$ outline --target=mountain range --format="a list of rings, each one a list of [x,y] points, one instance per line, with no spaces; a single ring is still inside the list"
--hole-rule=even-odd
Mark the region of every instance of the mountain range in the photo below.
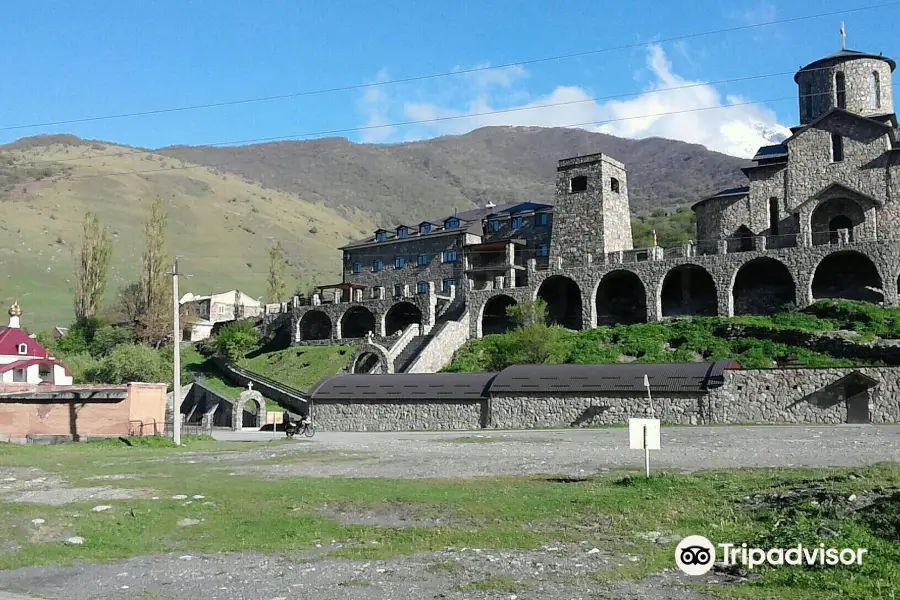
[[[141,247],[141,226],[154,196],[161,196],[169,212],[168,240],[171,251],[180,257],[180,269],[193,276],[182,281],[182,290],[201,294],[237,288],[259,297],[264,293],[268,250],[277,240],[286,248],[291,285],[326,282],[339,276],[340,255],[335,248],[371,233],[376,228],[433,219],[492,202],[532,201],[552,203],[557,160],[601,151],[626,164],[632,210],[635,215],[673,210],[743,181],[740,169],[747,161],[682,142],[657,138],[634,140],[574,129],[526,127],[486,127],[463,135],[399,144],[359,144],[340,138],[270,143],[235,147],[175,146],[151,150],[65,135],[36,136],[0,146],[0,204],[4,217],[0,226],[0,302],[20,298],[24,323],[38,329],[71,321],[71,248],[77,243],[84,212],[95,211],[114,234],[114,255],[108,295],[137,277]]]

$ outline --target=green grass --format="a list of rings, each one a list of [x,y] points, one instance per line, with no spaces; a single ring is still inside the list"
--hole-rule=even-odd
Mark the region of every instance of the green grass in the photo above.
[[[231,384],[228,380],[223,377],[215,365],[193,347],[184,347],[181,352],[182,371],[200,376],[204,385],[230,399],[235,399],[245,388]]]
[[[473,581],[467,584],[457,586],[457,591],[466,592],[477,591],[513,594],[520,591],[527,586],[511,577],[502,575]]]
[[[776,365],[819,367],[853,366],[866,363],[860,360],[837,357],[805,348],[774,342],[767,331],[795,331],[799,334],[811,334],[839,330],[849,330],[858,333],[860,343],[876,338],[900,338],[900,309],[882,307],[861,302],[839,301],[820,301],[805,309],[769,316],[745,316],[730,318],[698,318],[643,324],[610,326],[579,332],[551,328],[547,334],[554,336],[549,342],[551,362],[584,364],[620,362],[624,360],[647,363],[710,361],[730,357],[741,362],[745,368],[770,368]],[[480,340],[471,340],[456,353],[452,362],[445,370],[451,372],[477,372],[503,369],[517,358],[516,339],[513,334],[488,335]],[[755,338],[727,339],[720,333],[725,325],[745,325],[763,329]]]
[[[0,447],[0,465],[36,467],[65,475],[72,486],[97,485],[88,475],[138,473],[142,478],[112,482],[117,487],[147,489],[161,500],[110,501],[114,508],[100,514],[89,511],[96,501],[58,507],[19,503],[0,503],[0,537],[21,543],[21,551],[0,557],[0,568],[111,560],[170,551],[222,551],[299,552],[335,539],[344,545],[330,553],[337,558],[376,559],[455,547],[532,550],[549,543],[587,541],[592,547],[641,557],[640,562],[595,573],[597,580],[639,578],[673,566],[673,546],[662,546],[642,539],[636,534],[646,531],[669,532],[679,536],[701,534],[715,541],[766,547],[824,543],[869,548],[869,560],[861,566],[810,569],[788,566],[760,570],[762,577],[747,584],[726,588],[729,595],[751,598],[890,598],[886,591],[900,586],[899,500],[879,513],[841,515],[826,504],[803,503],[791,508],[753,508],[742,505],[744,497],[816,486],[842,496],[874,489],[900,487],[900,465],[891,463],[860,469],[762,469],[710,472],[690,475],[662,473],[647,479],[618,472],[571,482],[538,477],[496,477],[461,480],[334,478],[277,478],[222,474],[222,462],[186,462],[207,455],[220,456],[240,449],[265,447],[269,444],[228,444],[188,438],[186,447],[128,446],[111,442],[61,446]],[[448,524],[437,527],[390,527],[340,524],[317,510],[324,503],[341,503],[367,509],[404,507],[450,515]],[[30,519],[45,518],[48,527],[72,525],[70,534],[85,537],[84,546],[71,547],[55,541],[29,542]],[[467,583],[472,591],[505,591],[521,585],[505,577]],[[202,495],[217,506],[171,500],[174,494]],[[839,532],[837,538],[820,539],[817,532],[822,525]],[[178,527],[176,523],[185,517],[203,520],[198,526]],[[330,460],[311,455],[308,460]]]
[[[313,346],[311,347],[294,347],[260,355],[256,357],[239,361],[241,367],[299,390],[307,391],[324,377],[335,374],[345,367],[353,351],[352,346]]]

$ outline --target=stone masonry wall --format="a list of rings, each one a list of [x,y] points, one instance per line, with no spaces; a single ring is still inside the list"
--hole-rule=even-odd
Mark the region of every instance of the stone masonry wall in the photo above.
[[[845,78],[845,109],[865,115],[893,113],[892,83],[890,67],[886,61],[872,58],[856,58],[851,60],[823,63],[811,70],[798,73],[797,78],[800,106],[800,123],[806,124],[837,106],[835,88],[835,74],[842,72]],[[876,108],[871,105],[871,77],[873,72],[879,73],[880,93],[880,103]],[[805,99],[809,92],[809,102]]]
[[[311,415],[317,429],[323,431],[401,431],[424,430],[468,430],[479,429],[486,421],[486,407],[484,401],[407,401],[385,402],[380,401],[342,402],[314,402]]]
[[[716,423],[790,423],[795,424],[846,423],[848,419],[848,403],[832,385],[847,375],[859,373],[879,382],[865,393],[870,421],[874,423],[900,423],[900,368],[891,367],[750,370],[726,371],[726,381],[724,386],[713,391],[708,398],[711,420]]]

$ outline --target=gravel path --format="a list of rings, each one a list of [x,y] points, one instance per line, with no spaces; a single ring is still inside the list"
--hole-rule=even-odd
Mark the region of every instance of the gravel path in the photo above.
[[[192,553],[146,556],[113,563],[0,570],[0,590],[61,600],[286,600],[296,598],[375,600],[537,599],[564,600],[611,598],[654,600],[701,600],[704,596],[676,584],[686,583],[679,573],[670,570],[639,582],[600,583],[593,575],[612,567],[640,562],[641,556],[620,556],[579,544],[524,551],[453,549],[382,561],[353,561],[321,558],[321,553],[333,546],[298,554],[266,556],[249,553],[205,555]],[[643,466],[643,452],[629,449],[627,429],[606,429],[421,433],[319,433],[313,438],[274,446],[211,454],[190,453],[162,460],[213,463],[224,472],[250,472],[285,476],[408,477],[462,477],[516,474],[553,474],[582,475],[615,468]],[[900,426],[826,426],[818,427],[704,427],[664,428],[661,450],[652,452],[651,467],[686,471],[734,467],[794,467],[857,466],[900,459]],[[42,489],[58,489],[60,482],[29,469],[5,469],[0,491],[8,499],[36,501]],[[270,432],[217,433],[220,439],[265,441],[273,438]],[[709,581],[723,584],[724,578],[711,574]],[[126,473],[108,479],[132,477]]]
[[[235,466],[233,472],[262,472],[272,475],[298,476],[383,477],[464,477],[525,474],[563,474],[575,476],[615,468],[643,468],[643,451],[629,449],[627,428],[599,428],[574,430],[495,431],[430,433],[319,433],[312,439],[281,447],[276,451],[289,454],[324,450],[359,456],[357,460],[330,461],[326,459],[309,461],[295,460],[285,464]],[[662,429],[661,450],[651,452],[651,468],[683,470],[687,471],[739,467],[800,467],[861,466],[883,461],[900,460],[900,426],[843,425],[815,427],[676,427]],[[271,433],[244,432],[217,434],[222,439],[271,439]]]

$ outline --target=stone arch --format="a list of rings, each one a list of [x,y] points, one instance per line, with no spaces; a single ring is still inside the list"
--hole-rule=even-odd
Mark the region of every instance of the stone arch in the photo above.
[[[663,317],[680,316],[715,316],[718,311],[718,306],[716,285],[710,273],[703,267],[693,264],[682,264],[674,267],[668,271],[662,281],[660,293],[660,298]]]
[[[543,281],[537,291],[536,297],[547,302],[547,324],[556,324],[569,329],[578,330],[583,329],[583,315],[581,289],[573,279],[563,275],[553,275]]]
[[[839,229],[849,229],[849,241],[854,241],[854,231],[861,231],[865,223],[865,215],[864,208],[855,200],[845,197],[836,197],[821,201],[811,214],[811,226],[813,245],[837,244]]]
[[[341,318],[341,337],[345,339],[354,339],[366,337],[370,332],[374,334],[376,331],[376,320],[374,315],[368,308],[361,306],[353,306],[345,312]]]
[[[236,431],[244,427],[257,428],[262,428],[266,423],[266,405],[261,393],[255,390],[249,389],[240,393],[233,404],[232,421],[232,429]],[[252,404],[255,409],[255,415],[253,411],[244,411],[248,403]]]
[[[796,289],[793,277],[785,264],[771,257],[759,257],[744,263],[734,274],[731,290],[734,314],[770,314],[782,311],[787,305],[796,303]]]
[[[501,334],[511,330],[514,326],[513,320],[508,315],[506,311],[508,307],[517,306],[518,302],[510,296],[503,294],[499,294],[488,298],[482,307],[480,316],[481,330],[481,335]]]
[[[331,319],[326,313],[318,310],[312,310],[305,313],[301,318],[298,324],[299,339],[303,341],[314,340],[326,340],[332,338],[333,327]]]
[[[816,267],[811,282],[811,290],[813,301],[821,299],[835,299],[858,300],[876,303],[884,301],[883,280],[876,266],[868,256],[856,251],[838,251],[825,256]]]
[[[754,236],[753,232],[745,225],[740,225],[733,233],[731,237],[728,241],[728,253],[753,251],[754,247],[754,243],[753,240]]]
[[[385,315],[385,335],[390,336],[405,329],[412,324],[418,324],[421,326],[423,322],[423,315],[421,309],[413,303],[407,301],[403,301],[392,305]]]
[[[626,270],[614,270],[604,275],[598,284],[595,295],[595,302],[597,318],[597,325],[629,324],[647,322],[647,309],[646,288],[640,277],[632,271]]]
[[[349,370],[351,374],[389,374],[393,373],[393,365],[391,360],[389,360],[389,351],[384,347],[370,341],[359,346],[349,360]]]

